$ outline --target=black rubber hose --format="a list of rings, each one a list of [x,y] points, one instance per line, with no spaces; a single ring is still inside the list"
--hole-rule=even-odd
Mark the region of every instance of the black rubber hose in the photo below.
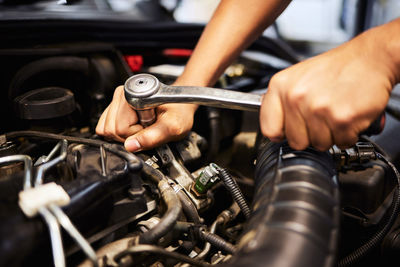
[[[382,241],[389,231],[398,217],[400,209],[400,174],[395,166],[385,157],[381,153],[377,153],[377,158],[383,161],[390,166],[395,174],[397,181],[397,186],[394,193],[393,198],[393,206],[392,211],[386,223],[382,226],[380,230],[375,233],[367,242],[344,258],[340,260],[338,266],[341,267],[350,266],[357,262],[364,257]]]
[[[243,213],[247,219],[251,216],[251,211],[244,197],[244,196],[235,180],[232,177],[226,169],[219,167],[218,170],[219,174],[218,175],[223,182],[225,186],[232,196],[234,200],[238,205]]]
[[[286,143],[275,144],[264,140],[258,155],[255,176],[255,190],[252,215],[240,240],[238,250],[229,263],[222,266],[236,267],[240,266],[265,267],[331,267],[335,265],[339,223],[340,219],[339,193],[334,162],[329,154],[310,149],[303,151],[292,150]]]
[[[144,164],[143,164],[141,159],[132,153],[128,152],[120,145],[114,144],[109,144],[107,143],[103,145],[104,149],[126,160],[129,170],[133,171],[138,170],[142,168]]]
[[[196,224],[201,224],[201,219],[196,208],[193,203],[186,194],[181,190],[180,189],[177,193],[177,195],[181,203],[184,214],[188,217],[190,221],[194,222]]]
[[[164,180],[159,181],[158,186],[162,197],[167,206],[167,210],[161,219],[160,222],[148,231],[140,235],[138,240],[140,244],[153,244],[157,242],[160,238],[164,236],[173,229],[175,225],[179,218],[182,208],[181,204],[178,198],[175,193],[174,189],[168,183],[167,179],[162,179]]]
[[[11,140],[17,138],[31,138],[42,139],[61,140],[65,139],[66,140],[70,143],[78,143],[99,147],[107,143],[107,142],[100,140],[84,138],[71,136],[67,136],[63,135],[44,132],[34,131],[14,131],[16,132],[12,132],[4,133],[6,134],[0,136],[0,144],[4,141]]]
[[[201,240],[208,242],[212,245],[219,249],[223,250],[225,252],[230,254],[234,254],[236,251],[236,249],[234,245],[224,240],[224,239],[217,235],[209,232],[204,231],[204,229],[200,229],[199,232],[199,236]]]
[[[143,165],[142,171],[144,175],[152,180],[153,182],[158,183],[161,181],[166,179],[163,173],[160,171],[152,167],[145,163]]]

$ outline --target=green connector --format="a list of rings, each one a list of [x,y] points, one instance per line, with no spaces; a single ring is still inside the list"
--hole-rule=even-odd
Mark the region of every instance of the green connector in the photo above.
[[[218,167],[216,164],[212,163],[210,165],[205,167],[204,169],[196,179],[195,183],[193,187],[194,191],[199,194],[201,195],[205,194],[212,185],[214,185],[219,178],[218,175]]]

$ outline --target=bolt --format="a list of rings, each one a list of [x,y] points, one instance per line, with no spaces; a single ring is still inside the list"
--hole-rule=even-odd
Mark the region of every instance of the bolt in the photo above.
[[[169,156],[166,154],[165,153],[162,157],[163,159],[163,161],[168,162],[169,160]]]

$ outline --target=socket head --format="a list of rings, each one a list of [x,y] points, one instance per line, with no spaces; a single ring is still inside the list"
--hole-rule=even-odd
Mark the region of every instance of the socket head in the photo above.
[[[149,74],[138,74],[133,76],[132,76],[126,81],[124,86],[125,94],[126,98],[139,98],[143,98],[148,97],[156,93],[160,87],[160,83],[158,79],[154,76]]]

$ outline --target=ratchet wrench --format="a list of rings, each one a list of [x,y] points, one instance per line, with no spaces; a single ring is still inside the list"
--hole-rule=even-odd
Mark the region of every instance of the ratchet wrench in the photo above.
[[[160,105],[168,103],[189,103],[214,107],[258,112],[261,105],[261,95],[207,87],[189,86],[172,86],[161,83],[155,76],[148,74],[139,74],[131,77],[127,80],[124,86],[125,96],[126,100],[137,113],[141,124],[146,127],[152,124],[156,119],[155,108]]]
[[[262,96],[258,94],[240,92],[223,89],[194,86],[174,86],[163,84],[154,76],[150,74],[138,74],[130,77],[126,82],[124,86],[125,98],[130,105],[138,114],[141,125],[146,127],[154,123],[156,119],[156,115],[155,108],[160,105],[168,103],[189,103],[214,107],[231,109],[258,112],[261,105]],[[376,120],[361,134],[371,135],[380,133],[384,126],[385,118],[384,113]]]

